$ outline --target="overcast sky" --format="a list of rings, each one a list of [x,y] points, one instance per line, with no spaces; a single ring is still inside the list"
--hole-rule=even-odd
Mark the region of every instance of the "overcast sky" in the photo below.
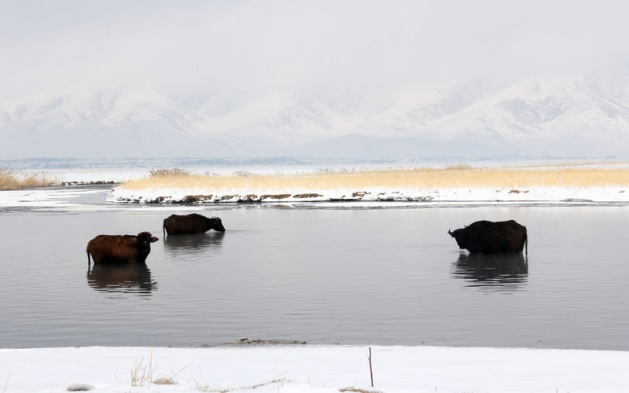
[[[58,0],[54,1],[4,0],[0,4],[0,101],[39,94],[97,89],[127,89],[184,97],[204,96],[243,97],[300,92],[336,99],[360,95],[394,95],[408,89],[435,86],[478,77],[498,83],[532,77],[595,72],[622,72],[629,64],[629,22],[629,1],[497,1],[474,0],[446,1],[338,1],[264,1]]]

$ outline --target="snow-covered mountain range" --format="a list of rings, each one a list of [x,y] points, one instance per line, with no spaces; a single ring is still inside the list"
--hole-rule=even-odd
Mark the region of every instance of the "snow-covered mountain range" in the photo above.
[[[209,94],[193,100],[136,91],[65,93],[25,97],[0,103],[0,157],[7,159],[33,157],[183,157],[301,155],[305,156],[434,158],[442,156],[468,158],[496,157],[629,158],[629,84],[603,83],[596,78],[556,78],[521,82],[497,88],[478,81],[434,90],[412,89],[393,98],[363,97],[352,100],[337,100],[296,93],[235,99]]]

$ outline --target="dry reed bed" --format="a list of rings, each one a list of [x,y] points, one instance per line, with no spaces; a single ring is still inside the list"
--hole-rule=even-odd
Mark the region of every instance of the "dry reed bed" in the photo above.
[[[4,169],[0,168],[0,190],[9,190],[26,189],[42,187],[48,187],[60,184],[58,179],[54,178],[47,174],[42,172],[34,173],[25,173],[11,169]]]
[[[216,192],[231,190],[261,191],[266,190],[286,191],[307,190],[331,190],[336,189],[359,190],[384,189],[398,190],[405,189],[461,188],[478,187],[522,188],[535,187],[588,187],[629,186],[629,168],[611,168],[560,166],[543,168],[533,167],[476,167],[461,166],[457,167],[351,171],[347,170],[297,174],[240,174],[226,175],[193,174],[180,169],[152,171],[149,177],[123,183],[121,187],[128,190],[163,189],[204,189]]]

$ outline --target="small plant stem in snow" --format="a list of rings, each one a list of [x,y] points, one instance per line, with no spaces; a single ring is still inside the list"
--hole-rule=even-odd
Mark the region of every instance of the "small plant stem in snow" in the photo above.
[[[369,362],[370,378],[371,382],[371,386],[372,388],[374,387],[373,372],[372,364],[371,347],[369,347],[368,358]]]

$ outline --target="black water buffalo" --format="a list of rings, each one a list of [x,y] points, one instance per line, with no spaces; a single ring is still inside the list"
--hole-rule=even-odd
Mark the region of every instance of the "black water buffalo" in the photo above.
[[[211,229],[221,232],[225,232],[225,229],[220,218],[216,217],[208,218],[202,215],[194,213],[195,214],[183,215],[176,215],[174,214],[165,219],[164,218],[163,227],[164,236],[169,235],[189,234],[202,233],[209,231]]]
[[[474,222],[470,225],[463,228],[448,232],[456,241],[460,249],[466,249],[472,253],[521,253],[527,243],[527,232],[526,227],[521,225],[513,220],[499,222],[483,221]]]
[[[88,263],[90,263],[90,254],[95,263],[144,263],[151,250],[151,243],[160,240],[156,237],[153,237],[151,233],[147,232],[142,232],[137,235],[99,235],[89,241],[86,250],[88,258]]]

